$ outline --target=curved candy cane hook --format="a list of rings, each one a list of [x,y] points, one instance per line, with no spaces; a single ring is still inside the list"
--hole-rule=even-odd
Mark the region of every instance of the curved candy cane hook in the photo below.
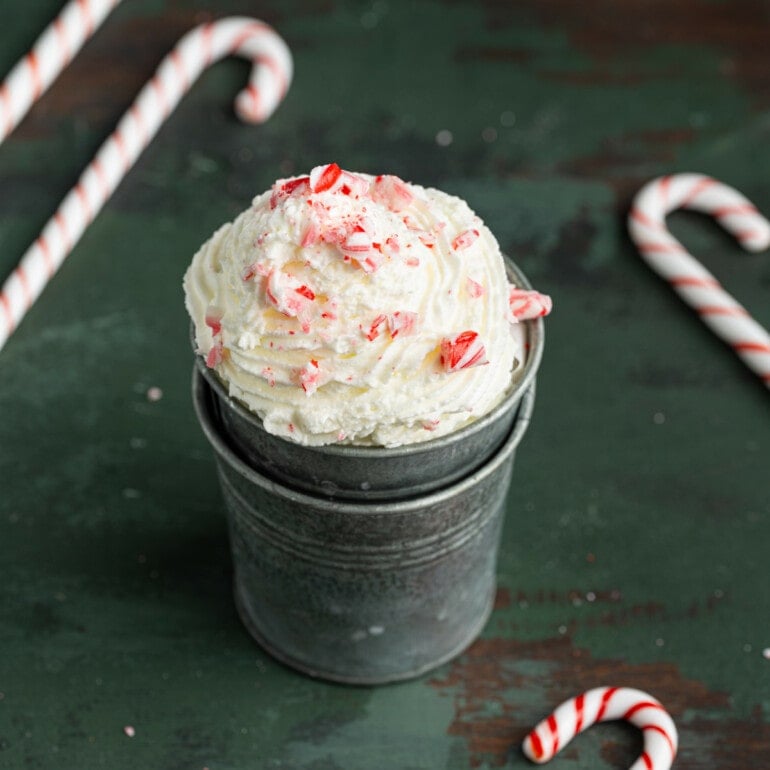
[[[707,176],[689,173],[658,178],[644,186],[635,199],[627,221],[630,235],[647,263],[673,287],[688,304],[692,306],[714,333],[728,343],[747,366],[760,376],[770,389],[770,334],[724,289],[713,275],[697,261],[665,227],[665,215],[677,208],[689,208],[712,215],[749,251],[762,251],[770,245],[770,222],[743,196],[735,190]]]
[[[669,770],[676,754],[678,746],[678,735],[674,722],[659,702],[647,693],[631,688],[601,687],[593,689],[563,703],[549,716],[537,725],[524,741],[522,750],[529,759],[537,763],[546,763],[576,735],[597,722],[622,719],[628,721],[641,729],[644,735],[644,751],[629,770]]]
[[[235,54],[250,60],[254,63],[247,87],[236,97],[235,106],[239,118],[251,122],[262,122],[270,116],[287,92],[292,76],[292,60],[288,47],[272,28],[261,22],[248,18],[232,17],[197,27],[185,35],[160,65],[156,73],[142,90],[113,133],[105,142],[37,239],[27,251],[0,291],[0,349],[65,259],[86,229],[162,124],[204,69],[225,56]]]

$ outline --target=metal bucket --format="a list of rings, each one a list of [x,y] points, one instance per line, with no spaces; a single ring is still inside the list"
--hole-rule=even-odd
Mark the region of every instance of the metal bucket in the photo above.
[[[193,376],[193,401],[203,429],[214,449],[228,517],[235,576],[235,596],[241,618],[254,638],[277,659],[309,675],[346,683],[375,684],[415,677],[459,654],[474,640],[488,619],[494,595],[497,552],[515,451],[527,428],[534,403],[534,383],[530,384],[512,415],[513,423],[502,443],[483,465],[449,486],[410,499],[384,502],[359,491],[359,500],[333,500],[289,487],[249,466],[229,443],[229,433],[217,417],[215,396],[196,367]]]
[[[196,365],[213,392],[216,413],[233,445],[251,466],[297,489],[335,499],[359,499],[362,493],[367,500],[407,499],[451,484],[482,465],[502,445],[509,433],[521,398],[533,382],[542,357],[544,341],[544,327],[542,319],[524,322],[527,355],[523,370],[517,373],[517,380],[501,402],[492,411],[465,427],[437,439],[393,448],[342,445],[304,446],[267,433],[258,417],[238,401],[230,397],[227,388],[213,370],[208,369],[200,356],[196,355]],[[506,260],[508,279],[523,288],[531,289],[527,279],[514,264]],[[194,330],[191,338],[195,347]]]

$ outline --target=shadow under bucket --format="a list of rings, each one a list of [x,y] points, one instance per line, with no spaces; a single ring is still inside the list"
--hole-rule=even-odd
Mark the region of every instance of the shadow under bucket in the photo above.
[[[515,451],[529,424],[535,397],[534,381],[520,398],[512,426],[500,447],[477,469],[453,484],[411,499],[387,502],[376,500],[333,500],[294,489],[250,467],[232,447],[216,413],[216,398],[196,367],[193,376],[193,401],[204,433],[214,449],[228,517],[235,578],[235,595],[239,613],[252,636],[275,658],[311,676],[354,684],[376,684],[415,677],[458,655],[477,637],[489,617],[494,596],[497,555]]]

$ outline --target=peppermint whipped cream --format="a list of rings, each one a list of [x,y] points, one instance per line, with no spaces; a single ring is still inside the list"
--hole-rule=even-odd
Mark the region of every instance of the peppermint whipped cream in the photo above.
[[[319,445],[337,442],[391,446],[424,441],[455,430],[490,411],[503,397],[523,367],[525,334],[516,321],[549,312],[549,298],[509,286],[502,255],[494,236],[461,198],[405,182],[394,176],[351,173],[331,164],[313,169],[309,175],[278,181],[233,222],[222,227],[198,250],[184,278],[186,306],[194,324],[197,349],[235,397],[261,418],[266,431],[303,444]]]

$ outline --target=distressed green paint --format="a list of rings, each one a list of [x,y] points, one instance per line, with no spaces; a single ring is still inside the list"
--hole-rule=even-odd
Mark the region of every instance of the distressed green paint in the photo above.
[[[94,88],[94,103],[74,117],[60,109],[67,95],[53,89],[0,149],[0,273],[6,276],[135,94],[122,70],[149,74],[176,35],[197,22],[196,12],[256,14],[276,25],[295,53],[296,79],[285,103],[264,127],[244,126],[231,117],[231,102],[247,74],[245,64],[225,61],[204,75],[132,171],[0,355],[0,768],[169,768],[461,768],[528,767],[515,744],[562,696],[609,679],[648,688],[670,706],[680,727],[682,749],[676,768],[759,768],[770,750],[770,666],[761,651],[770,645],[768,571],[770,427],[766,391],[641,261],[625,236],[623,218],[634,190],[660,173],[692,169],[723,177],[770,211],[770,120],[763,80],[744,65],[741,51],[768,50],[767,3],[730,2],[735,42],[713,42],[729,4],[695,0],[649,10],[650,41],[612,39],[612,17],[637,11],[603,3],[583,20],[558,3],[374,2],[165,2],[129,2],[118,8],[73,65]],[[389,171],[466,197],[536,285],[555,297],[533,423],[517,456],[499,569],[501,601],[480,642],[458,661],[417,682],[380,689],[346,688],[310,681],[277,665],[249,640],[232,607],[226,532],[211,454],[195,422],[189,398],[190,359],[180,275],[200,242],[275,179],[329,160],[362,170]],[[770,258],[745,254],[712,224],[695,215],[675,215],[670,227],[765,325],[770,325]],[[611,724],[584,735],[559,764],[601,770],[629,766],[640,746],[635,731]],[[2,0],[0,63],[6,71],[62,4]],[[678,21],[689,8],[706,33],[690,32]],[[148,32],[142,47],[127,37],[128,29]],[[453,132],[449,147],[435,143],[440,130]],[[161,401],[147,401],[150,386],[163,388]]]

